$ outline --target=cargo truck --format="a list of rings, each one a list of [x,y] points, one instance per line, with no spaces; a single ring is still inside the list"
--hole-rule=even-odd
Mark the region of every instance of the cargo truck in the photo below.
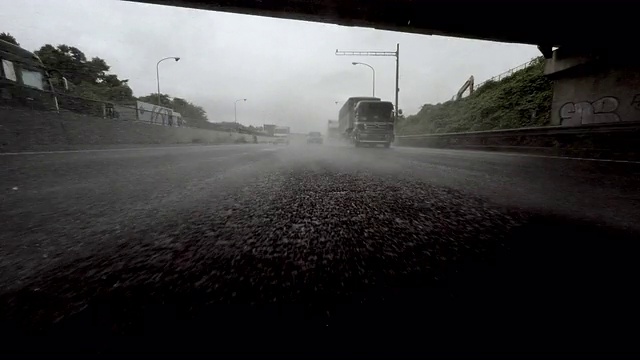
[[[394,107],[392,103],[387,101],[381,101],[381,99],[372,97],[352,97],[347,100],[340,110],[339,115],[340,134],[347,139],[357,147],[365,145],[376,145],[380,144],[388,148],[394,140]]]

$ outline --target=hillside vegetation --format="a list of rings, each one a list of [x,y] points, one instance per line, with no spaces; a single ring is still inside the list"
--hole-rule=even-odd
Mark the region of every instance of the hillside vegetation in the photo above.
[[[552,96],[552,82],[543,76],[544,61],[540,57],[534,65],[516,72],[512,75],[500,81],[491,81],[484,84],[471,95],[459,100],[454,100],[435,105],[429,104],[424,105],[418,113],[401,120],[398,125],[398,132],[403,135],[473,131],[542,126],[549,125]]]
[[[138,100],[156,104],[158,97],[155,93],[140,97],[136,97],[128,83],[128,79],[121,79],[118,75],[111,72],[111,66],[104,59],[97,57],[90,58],[82,51],[76,47],[63,44],[57,45],[45,44],[34,52],[49,69],[55,69],[54,75],[62,74],[69,82],[69,95],[99,101],[104,101],[123,104],[129,104]],[[171,96],[167,94],[161,94],[161,105],[169,107],[178,112],[188,121],[190,127],[214,128],[213,124],[209,123],[207,115],[203,108],[185,99]],[[19,46],[19,42],[9,33],[1,32],[0,39]]]

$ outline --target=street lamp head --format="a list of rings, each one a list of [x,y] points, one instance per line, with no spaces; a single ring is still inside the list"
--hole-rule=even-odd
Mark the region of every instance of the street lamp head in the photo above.
[[[359,63],[356,62],[352,62],[352,65],[356,65]]]
[[[177,63],[180,59],[180,57],[176,57],[174,58]]]
[[[248,100],[245,98],[242,100],[246,102]]]

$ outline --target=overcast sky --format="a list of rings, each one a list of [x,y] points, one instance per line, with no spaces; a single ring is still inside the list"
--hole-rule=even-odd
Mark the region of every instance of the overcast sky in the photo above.
[[[161,92],[184,98],[204,107],[211,121],[234,121],[234,99],[247,98],[247,103],[238,103],[238,121],[244,124],[276,123],[291,126],[294,132],[325,130],[327,119],[337,119],[338,106],[334,103],[352,96],[371,95],[372,71],[365,66],[352,66],[353,61],[365,62],[376,68],[376,96],[392,102],[394,98],[395,62],[394,57],[348,57],[335,55],[335,50],[395,50],[396,43],[400,43],[400,91],[399,106],[406,115],[416,113],[422,104],[448,101],[472,74],[478,83],[538,56],[538,50],[533,46],[401,33],[333,25],[106,0],[0,0],[0,32],[12,33],[23,47],[33,51],[45,43],[74,45],[90,57],[103,57],[121,79],[128,79],[136,97],[156,92],[156,62],[163,57],[180,56],[180,62],[166,61],[160,65]]]

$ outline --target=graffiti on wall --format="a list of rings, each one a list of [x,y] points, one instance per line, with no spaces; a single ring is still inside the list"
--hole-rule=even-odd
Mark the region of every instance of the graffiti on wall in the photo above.
[[[585,124],[618,122],[622,120],[616,112],[617,109],[618,111],[619,101],[616,97],[606,96],[592,102],[585,101],[576,103],[572,102],[565,103],[560,109],[561,124],[567,126],[581,125]]]
[[[640,110],[640,94],[636,94],[633,98],[631,104],[632,107],[636,110]]]

